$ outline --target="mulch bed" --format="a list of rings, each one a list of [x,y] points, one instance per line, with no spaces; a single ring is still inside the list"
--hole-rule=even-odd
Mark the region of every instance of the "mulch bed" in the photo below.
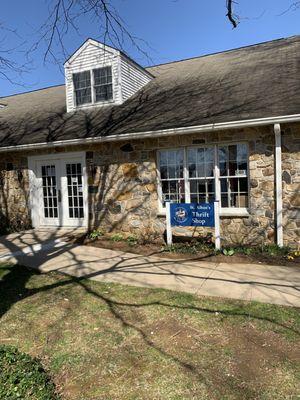
[[[147,256],[151,255],[164,258],[183,260],[187,260],[204,261],[218,263],[231,263],[260,264],[275,265],[300,267],[300,259],[289,260],[283,256],[279,255],[270,256],[272,255],[257,253],[248,255],[242,254],[235,254],[231,256],[226,256],[223,254],[215,254],[213,251],[209,252],[198,252],[195,254],[164,251],[162,244],[155,243],[141,244],[130,244],[125,241],[113,241],[106,237],[95,239],[90,239],[87,237],[82,237],[76,240],[76,242],[81,244],[96,247],[131,253]]]

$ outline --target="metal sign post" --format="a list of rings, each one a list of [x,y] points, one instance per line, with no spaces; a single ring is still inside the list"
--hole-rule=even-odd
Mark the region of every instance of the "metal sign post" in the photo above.
[[[171,221],[171,217],[170,202],[166,202],[166,226],[167,240],[167,244],[168,246],[172,245],[172,234]]]
[[[219,205],[219,201],[215,201],[214,204],[214,213],[215,231],[215,250],[220,250],[221,248],[220,229],[220,220]]]
[[[220,238],[220,226],[219,203],[220,202],[216,201],[213,203],[174,203],[166,202],[166,223],[167,245],[172,245],[172,226],[188,226],[215,227],[215,249],[219,251],[221,247]]]

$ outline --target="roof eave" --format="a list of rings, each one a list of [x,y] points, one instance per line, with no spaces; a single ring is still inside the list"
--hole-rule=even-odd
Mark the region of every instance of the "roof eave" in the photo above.
[[[123,134],[117,134],[104,137],[91,137],[76,139],[71,139],[51,142],[47,142],[0,147],[0,153],[11,151],[33,150],[36,149],[51,148],[72,145],[77,145],[108,142],[118,142],[129,140],[134,140],[167,136],[171,136],[183,134],[199,133],[220,130],[233,129],[237,129],[249,127],[273,125],[274,124],[279,124],[296,122],[300,122],[300,114],[295,114],[293,115],[281,116],[261,118],[245,120],[240,120],[228,122],[208,124],[193,126],[158,130],[142,132],[135,132]]]

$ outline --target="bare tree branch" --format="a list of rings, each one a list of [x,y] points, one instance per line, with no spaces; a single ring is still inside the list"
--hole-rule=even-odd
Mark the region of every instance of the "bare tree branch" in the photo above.
[[[38,49],[42,52],[44,63],[53,63],[57,65],[62,69],[63,62],[68,58],[70,51],[66,46],[67,41],[66,38],[71,32],[75,32],[80,36],[86,37],[86,33],[81,32],[80,27],[83,20],[91,20],[93,24],[97,26],[98,30],[98,38],[105,44],[118,48],[123,51],[129,46],[134,48],[150,62],[153,62],[145,49],[150,49],[149,44],[134,35],[123,20],[118,10],[114,5],[114,0],[46,0],[48,3],[48,14],[46,19],[36,31],[31,35],[34,39],[25,43],[15,30],[6,28],[0,23],[0,78],[6,79],[12,83],[16,83],[13,76],[19,76],[28,71],[27,68],[35,57],[35,53]],[[238,0],[225,0],[226,12],[226,17],[234,29],[237,27],[240,21],[239,16],[235,13],[235,9],[238,4]],[[14,35],[21,43],[13,49],[6,49],[6,35]],[[292,3],[281,15],[300,8],[300,0],[288,0]],[[17,62],[16,54],[21,51],[21,46],[27,62],[21,65]]]
[[[71,29],[80,35],[79,25],[82,18],[90,18],[98,27],[99,35],[104,43],[118,48],[124,51],[125,44],[128,43],[134,47],[148,59],[149,59],[148,53],[143,49],[149,44],[133,35],[126,26],[127,25],[113,5],[111,0],[50,0],[49,15],[46,21],[40,27],[37,32],[37,39],[33,44],[27,54],[29,56],[38,48],[45,46],[44,57],[44,63],[51,61],[60,65],[69,55],[65,45],[65,38]]]
[[[236,15],[234,14],[233,9],[233,4],[237,4],[232,0],[226,0],[227,15],[226,13],[226,15],[233,27],[234,28],[236,28],[238,24],[238,19]]]

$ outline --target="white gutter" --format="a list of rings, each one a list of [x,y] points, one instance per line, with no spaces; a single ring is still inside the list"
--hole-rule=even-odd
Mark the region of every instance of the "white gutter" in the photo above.
[[[1,147],[0,152],[28,150],[34,149],[51,148],[64,146],[107,142],[122,141],[138,139],[151,138],[184,134],[207,132],[217,130],[235,129],[249,127],[261,126],[271,124],[287,123],[300,121],[300,114],[293,115],[273,117],[245,120],[241,120],[223,123],[218,123],[176,128],[160,130],[141,132],[135,133],[117,134],[104,137],[92,137],[76,139],[63,140],[52,142],[44,142],[33,144],[28,144],[12,146]]]
[[[279,123],[274,125],[275,143],[275,173],[276,195],[276,219],[277,241],[277,245],[281,247],[283,246],[283,227],[282,223],[283,219],[283,212],[282,189],[282,158],[281,151],[282,153],[281,144],[281,128]]]

